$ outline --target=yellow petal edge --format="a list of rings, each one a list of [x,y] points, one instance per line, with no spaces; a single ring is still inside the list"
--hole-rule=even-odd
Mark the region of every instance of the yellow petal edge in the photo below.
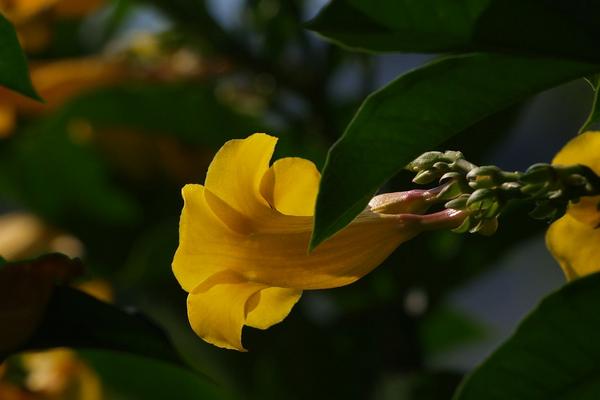
[[[567,214],[556,221],[551,225],[546,234],[546,245],[563,270],[567,279],[570,280],[600,271],[600,257],[598,257],[598,249],[600,249],[600,229],[597,228],[600,223],[600,214],[598,207],[600,196],[582,198],[578,203],[570,205]],[[553,164],[567,165],[572,164],[581,164],[586,165],[600,175],[600,131],[588,131],[570,140],[553,160]]]

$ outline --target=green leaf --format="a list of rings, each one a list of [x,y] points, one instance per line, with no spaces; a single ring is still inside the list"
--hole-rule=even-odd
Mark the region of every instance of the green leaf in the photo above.
[[[403,75],[367,98],[342,136],[330,150],[324,168],[316,209],[316,216],[311,249],[345,226],[364,209],[370,199],[382,184],[420,154],[432,149],[480,120],[532,95],[567,81],[596,72],[600,69],[598,65],[543,58],[534,58],[488,54],[473,54],[445,58]]]
[[[337,0],[329,3],[314,20],[308,23],[308,28],[342,45],[360,50],[418,52],[458,52],[493,51],[555,56],[562,56],[598,60],[600,36],[595,17],[600,13],[600,3],[583,0],[561,1],[539,0],[464,0],[450,1],[424,0],[378,0],[366,2],[359,0]]]
[[[212,382],[193,373],[162,362],[136,356],[110,351],[88,351],[78,352],[84,360],[91,365],[101,379],[106,398],[111,399],[116,398],[121,399],[160,400],[175,398],[179,400],[213,400],[230,398]]]
[[[1,85],[34,99],[41,100],[32,85],[29,75],[26,57],[22,51],[14,28],[8,20],[0,13],[0,85]]]
[[[83,272],[83,266],[78,259],[71,259],[61,254],[48,254],[33,260],[8,263],[0,269],[0,321],[2,328],[0,332],[0,362],[12,354],[30,350],[38,350],[59,347],[68,347],[78,349],[112,350],[169,363],[178,367],[189,368],[188,364],[182,359],[169,337],[160,327],[140,313],[132,310],[123,310],[116,306],[99,300],[81,291],[65,285]]]
[[[544,299],[538,307],[527,317],[523,320],[513,335],[481,365],[467,377],[455,395],[454,400],[489,399],[533,400],[540,399],[600,399],[600,363],[600,342],[597,334],[600,330],[600,318],[598,314],[598,304],[600,304],[600,273],[574,281]]]
[[[36,332],[17,351],[58,347],[68,347],[80,349],[102,349],[119,351],[168,362],[178,366],[185,367],[186,363],[182,360],[167,334],[158,326],[140,313],[133,311],[125,311],[115,306],[101,301],[78,290],[65,286],[56,286],[46,306],[43,318],[37,327]]]

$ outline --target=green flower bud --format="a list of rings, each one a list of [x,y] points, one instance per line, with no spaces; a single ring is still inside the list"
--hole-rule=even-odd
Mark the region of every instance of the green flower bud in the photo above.
[[[469,194],[462,194],[456,198],[445,203],[445,208],[461,210],[465,209],[467,205],[467,202],[470,196]]]
[[[439,171],[440,172],[446,172],[451,170],[451,169],[450,165],[446,162],[437,162],[433,164],[433,168]]]
[[[462,183],[458,180],[454,180],[447,184],[440,192],[437,197],[438,199],[442,200],[446,200],[453,199],[460,195],[464,192]]]
[[[457,160],[454,164],[455,169],[457,169],[464,173],[467,173],[477,167],[477,166],[473,164],[462,158]]]
[[[501,189],[507,191],[515,191],[520,189],[522,185],[518,182],[505,182],[500,185],[500,187]]]
[[[449,180],[454,180],[462,177],[462,174],[458,172],[448,172],[446,173],[440,177],[439,181],[442,182]]]
[[[471,170],[466,176],[467,180],[469,180],[469,186],[475,189],[484,188],[490,188],[495,187],[502,183],[501,171],[498,167],[494,166],[483,166],[481,167],[477,167]]]
[[[483,188],[484,189],[478,189],[473,192],[469,197],[466,203],[467,207],[475,204],[476,203],[495,201],[495,195],[492,190]]]
[[[442,159],[444,155],[440,152],[434,151],[424,153],[414,160],[407,165],[406,169],[416,172],[431,168],[434,164]]]
[[[471,217],[469,216],[465,218],[465,219],[460,226],[454,229],[452,229],[452,232],[459,233],[464,233],[468,231],[469,231],[471,224]]]
[[[533,196],[533,197],[537,196],[538,193],[542,193],[545,192],[547,185],[546,183],[530,183],[532,184],[527,184],[521,187],[520,190],[524,195]]]
[[[493,219],[489,219],[485,220],[483,226],[479,229],[478,233],[485,236],[490,236],[494,234],[497,230],[498,226],[498,218],[491,218]]]
[[[568,176],[565,180],[568,185],[577,187],[580,186],[586,186],[588,183],[587,179],[583,176],[579,174],[573,174]]]
[[[438,174],[437,174],[431,170],[427,169],[428,170],[423,170],[417,173],[417,175],[413,178],[412,182],[419,184],[428,184],[436,180]]]
[[[547,198],[550,199],[558,199],[562,197],[564,193],[564,190],[560,189],[556,189],[558,190],[549,191],[547,194]]]
[[[521,181],[528,183],[536,183],[540,184],[550,182],[555,180],[556,176],[555,171],[551,165],[542,163],[538,163],[531,166],[523,173],[521,177]]]
[[[476,233],[479,231],[483,228],[485,224],[485,220],[479,220],[476,224],[469,229],[469,233]]]

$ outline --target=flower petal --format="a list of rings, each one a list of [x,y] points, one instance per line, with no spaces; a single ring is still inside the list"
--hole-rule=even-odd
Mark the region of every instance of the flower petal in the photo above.
[[[236,233],[225,226],[221,220],[215,216],[206,202],[204,194],[205,188],[200,185],[189,184],[184,186],[182,193],[184,200],[184,205],[180,219],[179,238],[179,244],[172,263],[173,272],[183,289],[189,292],[201,282],[216,272],[222,270],[218,250],[223,248],[231,241],[235,241]],[[235,247],[231,243],[231,247],[227,247],[224,251],[231,251]],[[211,250],[207,256],[207,249]]]
[[[205,265],[218,265],[222,269],[228,269],[236,272],[249,280],[273,287],[304,289],[317,289],[343,286],[355,281],[376,267],[401,243],[420,233],[421,227],[404,220],[411,215],[385,216],[365,212],[346,228],[309,254],[307,250],[312,226],[312,217],[287,216],[280,214],[267,225],[249,235],[216,235],[195,250],[198,255],[201,251]]]
[[[597,156],[600,152],[600,131],[588,131],[577,136],[570,140],[556,155],[552,161],[553,164],[567,165],[572,164],[582,164],[586,165],[592,169],[598,174],[600,174],[600,157]]]
[[[246,236],[260,233],[264,234],[269,233],[274,234],[278,233],[287,234],[295,232],[305,232],[312,229],[312,217],[302,217],[285,215],[271,208],[265,208],[261,210],[256,210],[256,213],[252,219],[241,213],[206,188],[204,188],[204,195],[206,203],[217,217],[228,227],[233,231]]]
[[[260,218],[265,209],[271,208],[260,192],[260,185],[263,177],[269,168],[269,163],[273,153],[277,138],[261,133],[256,133],[245,139],[230,140],[218,151],[208,169],[205,183],[205,187],[226,203],[239,212],[250,218]]]
[[[315,204],[319,186],[320,174],[314,163],[305,159],[292,157],[277,160],[271,167],[265,175],[261,185],[261,191],[263,195],[273,207],[283,214],[297,216],[313,216]]]
[[[293,289],[274,287],[267,287],[251,296],[247,303],[246,308],[247,315],[245,324],[252,327],[260,329],[266,329],[282,321],[288,315],[292,308],[301,297],[302,291],[297,289]]]
[[[206,206],[210,208],[212,214],[218,218],[222,223],[234,232],[244,235],[248,235],[252,233],[260,226],[262,221],[269,218],[273,211],[274,210],[266,209],[260,212],[261,215],[256,215],[254,220],[248,217],[232,207],[215,194],[211,192],[208,188],[204,188],[204,192],[203,194]]]
[[[600,243],[600,229],[595,229],[579,221],[568,214],[567,214],[551,225],[546,234],[546,242],[547,246],[554,257],[560,264],[568,280],[571,280],[595,272],[600,271],[600,257],[598,257],[598,243]]]
[[[187,300],[188,316],[191,325],[196,334],[206,341],[219,347],[244,351],[241,341],[242,329],[246,319],[246,305],[249,298],[265,287],[259,284],[249,282],[239,275],[231,271],[222,271],[212,276],[196,287],[189,295]]]
[[[600,196],[593,196],[591,197],[583,197],[576,203],[570,203],[568,209],[568,214],[579,221],[593,228],[600,227],[600,212],[599,208],[600,204]]]
[[[582,164],[591,168],[596,174],[600,174],[600,131],[589,131],[577,136],[568,142],[555,157],[552,162],[554,164],[566,165],[573,164]],[[600,223],[600,213],[598,209],[600,202],[600,196],[584,197],[577,203],[570,203],[568,213],[581,222],[596,228]]]

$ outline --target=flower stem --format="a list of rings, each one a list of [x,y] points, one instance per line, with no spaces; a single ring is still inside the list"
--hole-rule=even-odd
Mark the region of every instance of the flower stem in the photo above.
[[[443,152],[427,152],[410,163],[407,168],[416,173],[413,182],[421,184],[431,183],[437,180],[442,185],[430,190],[426,203],[431,204],[444,200],[446,208],[452,210],[460,210],[468,214],[459,227],[455,227],[457,232],[475,232],[490,233],[496,230],[498,217],[512,200],[522,200],[531,202],[535,206],[530,214],[534,219],[551,220],[564,214],[569,202],[577,202],[582,197],[600,195],[600,178],[589,167],[582,165],[566,165],[534,164],[525,171],[504,171],[495,166],[477,166],[465,160],[461,152],[447,151]]]
[[[468,211],[452,209],[444,209],[444,210],[433,213],[418,216],[418,222],[423,230],[455,229],[461,225],[469,215]]]

